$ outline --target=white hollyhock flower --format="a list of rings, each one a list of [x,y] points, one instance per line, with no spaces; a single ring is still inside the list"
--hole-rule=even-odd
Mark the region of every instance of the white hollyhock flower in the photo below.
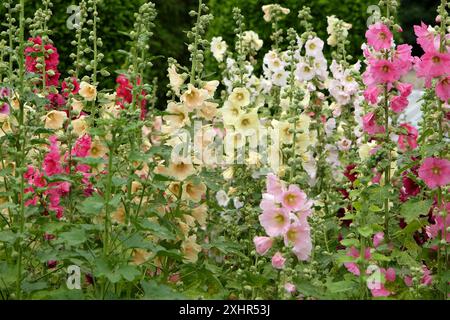
[[[222,37],[213,37],[211,41],[211,53],[212,51],[214,57],[218,62],[222,62],[224,58],[224,55],[227,49],[227,45],[225,41],[223,41]]]
[[[324,44],[324,43],[320,38],[316,37],[313,38],[308,40],[305,45],[306,55],[314,57],[316,57],[320,55],[323,55],[322,52]]]
[[[239,200],[240,199],[236,197],[234,198],[233,199],[233,203],[235,208],[238,209],[242,208],[244,205],[244,203]]]
[[[315,72],[313,68],[307,64],[303,62],[300,62],[297,66],[295,73],[296,79],[300,81],[308,81],[314,78]]]
[[[216,193],[216,199],[219,205],[223,207],[226,207],[228,204],[230,200],[227,194],[224,190],[221,190]]]
[[[285,70],[281,70],[276,72],[272,75],[272,82],[273,84],[278,86],[283,87],[287,85],[288,72],[284,71]]]

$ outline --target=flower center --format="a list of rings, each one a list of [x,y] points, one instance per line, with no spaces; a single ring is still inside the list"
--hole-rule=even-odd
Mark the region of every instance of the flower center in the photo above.
[[[296,204],[295,203],[297,198],[296,195],[292,194],[289,194],[285,196],[285,201],[290,205]]]
[[[385,65],[382,67],[382,70],[384,73],[388,73],[390,69],[391,68],[387,65]]]
[[[441,60],[439,56],[435,56],[432,58],[432,62],[436,64],[439,63],[440,63]]]
[[[441,171],[439,167],[433,167],[432,170],[433,174],[436,175],[440,175]]]
[[[282,213],[278,213],[275,217],[276,218],[274,218],[277,223],[279,224],[283,224],[285,222],[285,218],[283,214]]]
[[[387,38],[386,34],[383,32],[382,31],[379,35],[379,39],[384,40]]]

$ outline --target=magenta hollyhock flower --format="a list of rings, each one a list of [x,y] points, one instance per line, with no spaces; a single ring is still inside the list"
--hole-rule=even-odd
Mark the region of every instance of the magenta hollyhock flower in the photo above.
[[[405,151],[408,147],[412,150],[416,149],[418,146],[417,140],[418,138],[418,130],[413,126],[407,123],[403,123],[399,126],[407,130],[407,135],[401,134],[398,137],[398,143],[400,150]]]
[[[403,111],[407,107],[409,103],[406,97],[399,95],[401,96],[395,96],[390,99],[390,107],[394,112],[399,113]]]
[[[268,237],[259,236],[255,236],[253,240],[256,250],[257,253],[261,255],[264,255],[269,251],[273,244],[273,242],[272,238]]]
[[[306,195],[298,186],[294,185],[290,185],[288,189],[284,191],[283,192],[281,196],[281,202],[282,206],[288,210],[296,212],[297,211],[303,208],[304,205],[307,200],[307,196]]]
[[[387,289],[385,288],[383,284],[379,284],[377,288],[370,289],[371,292],[373,297],[386,297],[390,295],[392,293]]]
[[[45,156],[43,164],[43,169],[47,176],[50,176],[62,173],[63,169],[60,162],[61,158],[59,148],[57,144],[57,138],[56,136],[52,136],[49,138],[50,142],[50,152]]]
[[[360,272],[358,264],[354,262],[345,262],[344,265],[347,270],[357,276],[359,276]],[[355,247],[353,245],[347,253],[347,257],[348,256],[355,258],[359,258],[360,256],[360,251]],[[364,259],[367,260],[371,258],[371,255],[370,248],[366,248],[364,254]]]
[[[91,148],[92,142],[92,141],[91,137],[87,134],[85,134],[77,139],[74,146],[72,150],[72,155],[77,156],[75,157],[83,158],[87,157]]]
[[[0,102],[0,114],[3,114],[8,115],[10,113],[10,109],[9,104],[5,103],[1,104]]]
[[[386,132],[384,126],[378,125],[376,121],[376,117],[374,113],[372,112],[371,112],[362,117],[363,123],[363,130],[367,132],[368,134],[373,135]]]
[[[384,59],[377,59],[370,63],[369,71],[372,75],[373,79],[378,83],[392,83],[399,79],[400,75],[394,63],[388,60]]]
[[[429,188],[434,189],[438,187],[444,186],[450,183],[450,161],[445,159],[433,158],[426,158],[420,167],[418,171],[418,175],[425,183]]]
[[[373,237],[373,244],[376,249],[384,240],[384,232],[377,232]]]
[[[282,269],[284,266],[286,260],[282,255],[280,252],[276,252],[272,258],[271,260],[272,264],[273,267],[277,269]]]
[[[264,210],[262,214],[259,216],[259,220],[266,232],[270,237],[276,237],[284,234],[288,231],[290,223],[289,211],[283,208],[278,207],[274,206],[273,207],[269,207]]]
[[[436,95],[444,102],[448,102],[450,99],[450,76],[447,76],[443,78],[436,84]]]
[[[71,82],[74,87],[74,88],[71,93],[75,95],[76,94],[78,93],[80,89],[80,85],[75,77],[72,77],[71,80]],[[68,83],[67,85],[66,81],[63,81],[61,85],[61,91],[63,92],[63,96],[66,98],[69,96],[69,92],[65,92],[65,88],[66,90],[68,87]]]
[[[383,49],[388,49],[392,46],[393,35],[387,26],[380,22],[371,25],[367,31],[365,35],[367,40],[368,45],[372,46],[375,50],[379,51]]]

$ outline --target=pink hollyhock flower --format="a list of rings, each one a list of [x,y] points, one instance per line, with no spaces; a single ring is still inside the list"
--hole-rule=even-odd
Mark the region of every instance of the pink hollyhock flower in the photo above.
[[[282,255],[280,252],[276,252],[274,256],[273,256],[271,260],[272,262],[272,266],[277,269],[282,269],[284,266],[286,260]]]
[[[378,83],[392,83],[399,79],[400,75],[394,63],[388,60],[384,59],[377,59],[370,63],[369,71],[372,75],[373,79]]]
[[[411,276],[405,276],[404,279],[405,285],[409,287],[411,287],[413,284],[413,280]]]
[[[405,44],[404,44],[397,46],[397,47],[393,57],[393,62],[396,68],[399,77],[404,75],[407,74],[412,67],[413,65],[414,59],[411,54],[412,50],[412,46]]]
[[[274,196],[270,194],[266,193],[263,193],[261,202],[260,203],[260,208],[264,211],[268,210],[272,210],[274,208],[278,208],[279,206]]]
[[[309,225],[306,223],[294,222],[296,223],[291,224],[288,230],[284,236],[284,242],[286,246],[293,243],[293,251],[299,260],[304,261],[308,259],[310,255],[312,248],[310,229]]]
[[[288,231],[290,223],[289,213],[286,209],[273,206],[272,208],[268,208],[259,216],[259,220],[266,232],[270,237],[276,237],[284,234]]]
[[[431,272],[424,264],[422,268],[423,272],[423,275],[421,279],[421,283],[428,286],[432,284],[432,277]]]
[[[370,87],[365,90],[364,92],[364,96],[366,101],[372,104],[376,104],[378,100],[378,95],[379,97],[380,92],[378,87],[374,86],[375,87]]]
[[[4,114],[8,115],[10,112],[10,108],[8,104],[6,103],[1,104],[0,102],[0,114]]]
[[[391,32],[387,26],[380,22],[377,22],[369,27],[365,34],[368,44],[374,48],[375,50],[379,51],[383,49],[389,49],[392,44],[393,36]]]
[[[133,100],[133,96],[132,92],[133,88],[133,85],[129,79],[123,74],[122,74],[117,77],[116,81],[119,85],[116,91],[116,95],[118,99],[117,104],[123,109],[125,108],[125,104],[130,104]],[[140,94],[137,94],[136,100],[140,100],[141,110],[141,120],[144,119],[147,112],[146,106],[148,101],[145,99],[146,91],[142,90]],[[140,85],[142,79],[137,79],[137,84]]]
[[[292,294],[294,294],[296,291],[296,286],[293,284],[289,282],[284,285],[285,290],[289,293]]]
[[[417,37],[417,42],[422,48],[425,52],[433,51],[437,50],[440,46],[440,36],[435,34],[429,30],[427,25],[422,22],[420,26],[416,25],[414,26],[414,30],[415,34]]]
[[[443,53],[436,51],[431,52],[426,52],[417,62],[415,66],[418,77],[422,77],[425,78],[427,87],[431,86],[431,79],[446,75],[450,72],[450,53]]]
[[[450,76],[447,76],[443,78],[436,84],[436,95],[444,102],[448,102],[450,99]]]
[[[381,270],[382,272],[385,276],[386,281],[390,282],[394,282],[396,278],[396,273],[394,268],[391,267],[387,269],[382,268]]]
[[[57,137],[52,135],[49,139],[51,144],[50,147],[50,152],[45,156],[43,164],[43,169],[47,176],[50,176],[62,173],[63,171],[62,167],[60,163],[61,158],[58,145],[57,144]]]
[[[354,262],[345,262],[344,265],[348,271],[352,273],[357,276],[359,276],[360,272],[358,264]],[[349,256],[355,258],[359,258],[360,256],[360,252],[356,247],[352,246],[347,254],[347,256]],[[370,248],[366,248],[365,251],[364,255],[364,259],[367,260],[371,258]]]
[[[450,202],[446,204],[445,209],[447,212],[447,214],[445,218],[440,215],[434,215],[433,214],[432,219],[434,223],[428,226],[426,226],[426,232],[428,236],[429,237],[433,239],[439,237],[440,234],[442,240],[443,239],[445,238],[446,242],[450,243],[450,232],[445,231],[450,225]],[[443,209],[443,207],[440,208]]]
[[[253,240],[256,250],[257,253],[261,255],[264,255],[269,251],[273,244],[273,242],[272,238],[268,237],[255,236]]]
[[[404,124],[400,124],[400,127],[404,128],[408,131],[406,135],[400,134],[398,137],[398,143],[400,150],[405,151],[408,147],[412,150],[416,149],[418,145],[417,141],[418,135],[418,130],[413,126],[407,123],[402,123]],[[405,143],[406,141],[407,145]]]
[[[80,85],[75,77],[72,77],[71,80],[72,85],[73,83],[74,88],[71,93],[75,95],[76,94],[78,93],[80,89]],[[69,95],[69,92],[65,92],[65,88],[66,90],[68,87],[68,83],[67,85],[66,81],[63,81],[61,85],[61,90],[63,93],[63,95],[66,99]]]
[[[373,297],[386,297],[390,295],[391,293],[390,291],[385,288],[383,284],[379,284],[378,288],[370,289]]]
[[[382,232],[377,232],[373,237],[373,244],[376,249],[384,240],[384,233]]]
[[[85,134],[77,139],[74,146],[72,150],[72,155],[77,156],[75,157],[83,158],[87,157],[91,148],[92,141],[91,137],[87,134]]]
[[[267,176],[266,184],[267,192],[272,195],[277,199],[280,199],[282,194],[284,190],[284,187],[282,183],[277,176],[270,172]]]
[[[403,185],[401,189],[400,190],[400,200],[403,202],[407,201],[410,197],[413,197],[420,193],[420,187],[415,181],[410,178],[405,174],[404,173],[402,180]]]
[[[402,96],[395,96],[390,99],[390,107],[394,112],[399,113],[403,111],[408,105],[409,103],[406,97]]]
[[[406,98],[412,93],[413,85],[409,83],[402,83],[398,82],[396,86],[401,96]]]
[[[281,200],[283,207],[291,211],[297,211],[301,209],[305,203],[307,199],[306,195],[298,186],[294,185],[290,185],[289,188],[282,193]]]
[[[373,135],[386,132],[384,126],[379,125],[377,124],[375,114],[371,112],[362,117],[363,123],[363,128],[368,134]]]
[[[433,158],[426,158],[420,167],[418,171],[418,175],[425,183],[429,188],[434,189],[438,187],[444,186],[450,183],[450,161],[445,159]]]

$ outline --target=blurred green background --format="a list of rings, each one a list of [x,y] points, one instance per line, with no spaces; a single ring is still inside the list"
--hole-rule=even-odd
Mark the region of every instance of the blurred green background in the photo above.
[[[237,6],[242,9],[242,13],[246,18],[247,28],[256,31],[265,42],[265,48],[260,52],[264,54],[270,46],[270,25],[262,19],[263,14],[261,8],[262,4],[278,3],[291,9],[291,13],[283,20],[282,27],[300,28],[297,13],[304,5],[311,7],[312,14],[315,18],[314,25],[320,36],[325,39],[326,35],[327,15],[334,15],[352,24],[353,28],[350,32],[351,46],[349,51],[355,57],[361,57],[360,47],[364,40],[367,19],[370,15],[367,8],[372,4],[376,4],[379,0],[262,0],[209,0],[207,2],[215,18],[208,32],[209,37],[221,35],[228,43],[233,40],[234,23],[231,12],[233,7]],[[154,66],[147,76],[149,82],[154,77],[158,77],[160,104],[162,108],[167,82],[166,76],[167,62],[167,57],[173,57],[183,64],[189,63],[189,56],[185,45],[186,39],[185,31],[190,29],[192,21],[188,13],[197,7],[197,0],[154,0],[158,15],[156,22],[155,34],[151,43],[151,53],[155,56],[164,56],[154,61]],[[102,66],[112,73],[123,67],[126,58],[117,50],[122,49],[127,50],[128,37],[121,32],[128,32],[132,28],[134,20],[133,15],[146,0],[104,0],[99,3],[100,26],[99,35],[103,40],[104,46],[101,50],[105,55]],[[51,37],[59,50],[61,62],[59,70],[67,70],[72,61],[68,55],[74,50],[70,43],[74,38],[74,32],[66,27],[66,21],[71,14],[66,12],[68,7],[73,4],[77,4],[77,0],[54,0],[53,16],[48,26],[55,32]],[[439,0],[403,0],[399,12],[398,17],[404,30],[401,41],[406,43],[415,44],[413,29],[413,24],[419,24],[421,20],[427,23],[432,23],[436,14],[436,10]],[[26,0],[26,17],[32,17],[35,11],[40,6],[41,0]],[[114,88],[114,78],[110,77],[106,79],[100,79],[102,88]],[[414,47],[414,54],[421,55],[420,48]],[[0,10],[0,17],[2,17],[5,9],[1,5]]]

